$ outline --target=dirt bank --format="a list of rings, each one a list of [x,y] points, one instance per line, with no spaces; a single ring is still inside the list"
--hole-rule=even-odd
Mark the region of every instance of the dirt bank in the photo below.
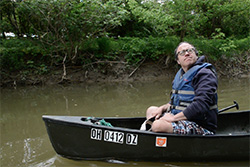
[[[1,75],[1,81],[0,83],[1,87],[13,87],[27,85],[49,85],[60,84],[83,83],[106,82],[123,82],[144,81],[164,79],[170,79],[172,80],[179,67],[176,63],[172,63],[167,65],[162,62],[145,62],[136,66],[128,66],[122,63],[108,63],[103,66],[97,70],[99,68],[92,68],[84,69],[81,67],[67,67],[65,73],[63,72],[63,67],[59,67],[50,69],[50,73],[39,75],[31,72],[27,74],[20,72],[13,74],[5,75]],[[214,62],[218,75],[218,77],[231,77],[235,78],[240,77],[250,77],[250,73],[248,69],[239,65],[226,64],[222,62]],[[63,78],[63,74],[67,74],[64,76]]]
[[[142,81],[155,80],[167,78],[171,78],[172,79],[174,75],[177,70],[177,66],[173,68],[166,68],[166,65],[160,63],[152,62],[144,62],[143,64],[136,66],[128,66],[125,64],[120,63],[114,64],[106,64],[105,66],[98,70],[98,68],[92,68],[84,69],[81,67],[67,67],[65,73],[66,71],[66,76],[63,77],[64,72],[62,67],[54,68],[49,70],[52,72],[46,74],[40,75],[35,74],[31,73],[25,75],[19,72],[14,74],[14,73],[7,75],[1,75],[1,87],[8,87],[26,85],[46,85],[61,84],[82,83],[87,82],[85,83],[104,82],[125,82]]]

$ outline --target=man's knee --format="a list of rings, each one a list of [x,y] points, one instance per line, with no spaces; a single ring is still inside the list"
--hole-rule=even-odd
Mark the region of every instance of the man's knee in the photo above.
[[[169,122],[168,122],[161,120],[155,120],[152,125],[151,128],[153,132],[162,132],[169,133],[173,133],[173,128],[171,123]]]
[[[147,118],[153,117],[152,116],[153,112],[157,110],[155,109],[159,108],[155,106],[151,106],[147,109],[146,114]]]
[[[152,125],[151,128],[153,132],[161,132],[161,122],[159,120],[155,120]]]
[[[150,106],[147,110],[147,114],[148,112],[152,112],[154,111],[159,107],[154,106]]]

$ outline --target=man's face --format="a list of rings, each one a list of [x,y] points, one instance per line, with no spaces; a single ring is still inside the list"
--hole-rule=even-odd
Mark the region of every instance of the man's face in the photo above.
[[[177,57],[178,59],[177,58],[178,65],[179,63],[185,72],[196,62],[198,58],[197,55],[196,55],[194,50],[192,50],[193,47],[193,49],[195,48],[191,45],[187,43],[184,43],[180,45],[177,50],[177,53],[179,53]]]

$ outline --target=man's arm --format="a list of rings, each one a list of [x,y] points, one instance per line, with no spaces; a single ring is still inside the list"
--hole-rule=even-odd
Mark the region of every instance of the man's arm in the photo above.
[[[183,113],[189,121],[190,120],[197,118],[197,116],[199,116],[203,113],[209,110],[209,107],[214,104],[215,93],[217,89],[217,78],[213,72],[209,69],[205,68],[202,68],[194,78],[192,83],[194,88],[195,96],[193,101],[183,112]]]

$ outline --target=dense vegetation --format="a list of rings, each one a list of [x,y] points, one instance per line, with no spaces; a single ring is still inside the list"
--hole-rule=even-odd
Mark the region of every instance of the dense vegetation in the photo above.
[[[27,74],[36,74],[41,75],[50,73],[53,68],[58,67],[63,68],[62,80],[67,78],[66,68],[70,66],[79,66],[83,69],[89,68],[96,69],[100,69],[104,63],[111,62],[121,62],[129,66],[134,66],[145,60],[162,61],[163,63],[167,59],[169,64],[174,58],[173,51],[179,42],[184,40],[190,42],[196,46],[201,54],[206,54],[209,61],[218,62],[227,60],[231,65],[236,65],[240,63],[242,71],[248,71],[250,62],[249,57],[249,52],[250,36],[249,32],[250,24],[250,0],[211,0],[207,1],[193,0],[165,0],[161,1],[153,0],[68,0],[21,0],[17,1],[7,0],[0,0],[0,17],[1,21],[0,26],[1,35],[0,44],[0,50],[1,80],[12,75],[23,76]],[[6,36],[5,32],[13,32],[16,37],[10,37]]]

